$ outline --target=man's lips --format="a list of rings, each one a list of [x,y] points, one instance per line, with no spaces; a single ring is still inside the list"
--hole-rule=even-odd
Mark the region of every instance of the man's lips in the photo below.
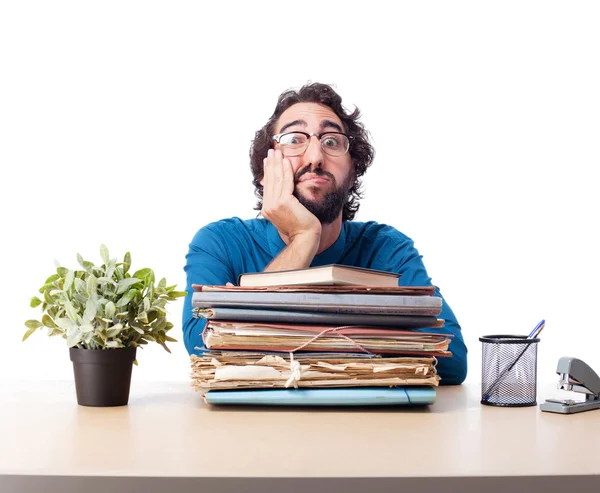
[[[329,181],[330,180],[326,177],[321,175],[308,174],[306,174],[300,178],[299,183],[308,182],[315,184],[316,183],[328,183]]]

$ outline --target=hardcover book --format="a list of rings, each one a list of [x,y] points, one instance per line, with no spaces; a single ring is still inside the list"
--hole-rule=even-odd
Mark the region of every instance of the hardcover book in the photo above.
[[[375,286],[397,286],[400,275],[395,273],[371,269],[335,264],[291,270],[268,272],[248,273],[241,274],[238,279],[238,284],[243,287],[254,286],[297,285],[352,285]]]

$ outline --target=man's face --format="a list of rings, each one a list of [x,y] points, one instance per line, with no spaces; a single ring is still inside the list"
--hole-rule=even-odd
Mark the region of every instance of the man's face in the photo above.
[[[339,215],[348,197],[348,191],[353,184],[354,178],[349,151],[341,156],[332,156],[324,153],[318,138],[313,136],[306,151],[301,156],[286,156],[291,162],[295,185],[294,190],[294,196],[312,213],[324,224],[332,223]],[[342,122],[330,108],[316,103],[297,103],[282,113],[275,126],[275,134],[297,131],[319,134],[327,131],[338,132],[344,132]],[[275,144],[275,149],[280,148],[279,144]]]

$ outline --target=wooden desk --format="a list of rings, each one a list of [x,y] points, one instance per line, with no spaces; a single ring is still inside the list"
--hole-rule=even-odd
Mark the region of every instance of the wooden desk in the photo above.
[[[586,486],[596,492],[600,486],[600,410],[567,416],[540,412],[539,407],[505,409],[481,406],[478,385],[438,388],[438,402],[426,409],[397,408],[368,410],[252,408],[209,408],[186,382],[153,384],[133,381],[129,406],[116,408],[89,408],[77,406],[72,382],[0,384],[0,492],[9,491],[163,491],[321,491],[403,491],[486,491],[558,491]],[[538,389],[538,403],[556,393],[554,383]]]

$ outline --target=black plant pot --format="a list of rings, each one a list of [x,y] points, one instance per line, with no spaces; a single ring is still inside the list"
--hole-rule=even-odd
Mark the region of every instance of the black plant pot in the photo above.
[[[136,347],[115,349],[88,349],[70,348],[70,358],[73,363],[76,391],[78,404],[84,406],[102,407],[121,406],[128,404],[133,361],[136,355]]]

